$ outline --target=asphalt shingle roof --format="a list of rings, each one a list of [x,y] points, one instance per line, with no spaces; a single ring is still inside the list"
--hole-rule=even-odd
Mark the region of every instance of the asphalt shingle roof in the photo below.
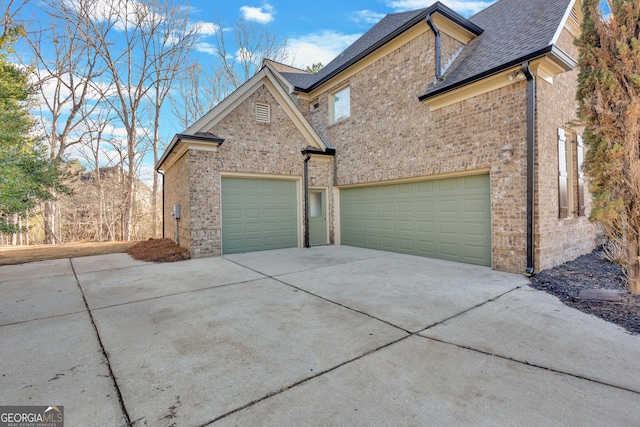
[[[415,25],[423,21],[426,15],[430,12],[437,10],[446,15],[451,19],[466,27],[471,31],[479,34],[481,29],[439,2],[435,2],[432,6],[412,11],[390,14],[386,16],[316,74],[292,73],[281,73],[282,76],[298,90],[309,91],[345,68],[361,59],[398,35]]]
[[[549,47],[568,7],[571,0],[500,0],[467,20],[438,2],[427,8],[411,11],[386,15],[383,19],[316,74],[281,72],[282,76],[299,91],[307,92],[311,90],[372,52],[411,27],[423,21],[428,13],[437,11],[480,36],[468,43],[444,74],[444,80],[427,86],[429,82],[425,82],[426,93],[421,98],[433,96],[498,71],[502,67],[509,66]],[[443,62],[449,60],[443,57]]]
[[[461,83],[486,74],[512,63],[516,63],[533,54],[549,47],[571,0],[502,0],[497,2],[470,18],[472,22],[484,29],[483,33],[467,45],[445,73],[444,80],[428,88],[425,95],[444,92],[449,88],[456,87]]]

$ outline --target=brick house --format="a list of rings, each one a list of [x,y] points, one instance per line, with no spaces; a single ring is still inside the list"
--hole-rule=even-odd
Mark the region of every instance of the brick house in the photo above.
[[[193,257],[216,256],[229,253],[320,244],[341,244],[414,254],[482,265],[509,272],[538,271],[574,258],[593,249],[596,231],[587,219],[590,202],[580,167],[583,151],[576,111],[577,50],[572,41],[580,32],[581,6],[578,0],[500,0],[467,20],[439,2],[425,9],[388,15],[315,75],[268,60],[259,72],[182,134],[176,135],[156,167],[164,174],[164,233],[189,249]],[[174,220],[172,210],[180,204],[180,219]]]

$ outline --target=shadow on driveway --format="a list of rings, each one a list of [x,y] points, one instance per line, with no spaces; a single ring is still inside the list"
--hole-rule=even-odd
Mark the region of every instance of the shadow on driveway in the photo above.
[[[343,246],[325,246],[241,254],[164,264],[143,263],[119,254],[0,267],[0,343],[1,404],[64,405],[68,425],[146,425],[150,426],[257,425],[542,425],[633,425],[640,417],[640,370],[640,339],[609,323],[566,307],[553,297],[529,288],[525,277],[493,271],[489,268]]]

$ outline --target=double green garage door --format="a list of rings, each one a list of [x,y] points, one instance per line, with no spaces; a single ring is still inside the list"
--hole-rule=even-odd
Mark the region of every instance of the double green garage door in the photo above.
[[[489,175],[479,175],[464,177],[398,184],[341,189],[340,194],[340,212],[341,244],[411,254],[491,266],[491,224]],[[292,247],[298,245],[298,226],[296,181],[260,179],[222,178],[222,230],[223,250],[225,254]]]
[[[389,185],[342,189],[340,193],[341,229],[341,244],[424,256],[487,266],[491,266],[491,220],[489,175],[481,175]]]

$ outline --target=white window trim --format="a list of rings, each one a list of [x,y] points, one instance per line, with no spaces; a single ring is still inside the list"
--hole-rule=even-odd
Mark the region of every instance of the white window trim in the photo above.
[[[351,102],[350,85],[345,85],[330,94],[329,111],[329,120],[330,124],[338,123],[348,119],[351,117]],[[336,94],[337,95],[346,89],[349,89],[349,115],[343,117],[336,120],[335,115],[335,111],[334,107]]]

